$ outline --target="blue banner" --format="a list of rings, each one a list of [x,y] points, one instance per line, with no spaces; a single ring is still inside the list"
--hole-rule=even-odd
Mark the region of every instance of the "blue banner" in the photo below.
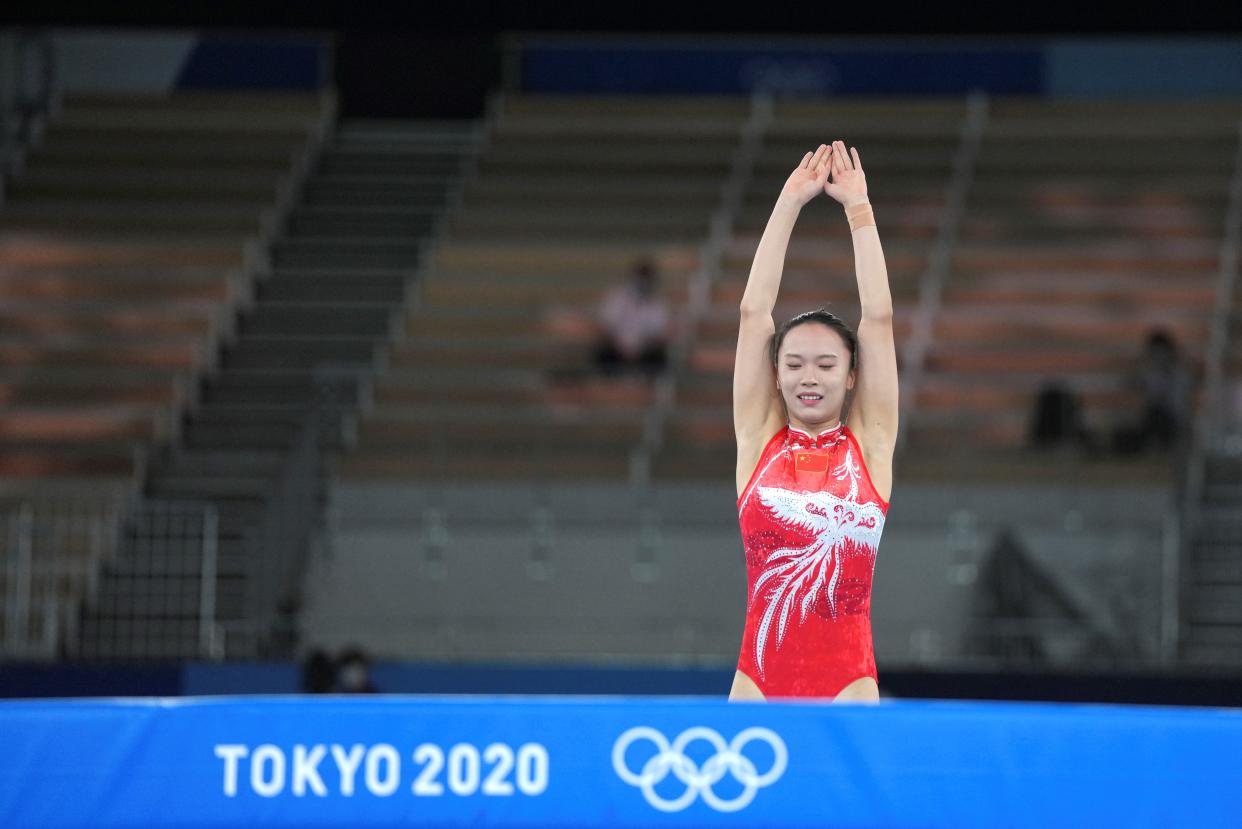
[[[316,91],[331,83],[329,72],[328,42],[324,38],[266,37],[259,36],[230,38],[216,35],[205,35],[197,40],[178,75],[175,84],[176,90],[249,90]]]
[[[521,53],[521,90],[528,93],[574,94],[747,95],[758,92],[780,95],[811,97],[874,95],[963,95],[977,90],[993,94],[1036,94],[1044,92],[1045,54],[1038,45],[1012,47],[858,46],[827,44],[820,47],[797,47],[597,41],[543,42],[536,39],[525,43]]]
[[[1230,710],[976,703],[892,702],[873,707],[811,704],[740,704],[684,699],[326,697],[166,699],[0,703],[0,825],[7,827],[250,827],[464,826],[573,827],[607,826],[964,827],[1237,826],[1242,809],[1242,712]]]

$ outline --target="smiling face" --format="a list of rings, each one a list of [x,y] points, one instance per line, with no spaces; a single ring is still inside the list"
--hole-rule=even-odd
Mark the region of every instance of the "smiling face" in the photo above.
[[[836,331],[818,322],[809,322],[790,329],[781,344],[777,359],[777,384],[793,426],[814,434],[834,425],[840,420],[846,394],[854,386],[855,373],[851,368],[851,354],[845,339]]]

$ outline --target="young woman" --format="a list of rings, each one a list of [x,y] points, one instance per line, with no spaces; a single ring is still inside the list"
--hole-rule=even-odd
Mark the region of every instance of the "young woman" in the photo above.
[[[739,517],[749,582],[745,633],[730,698],[815,697],[854,701],[879,700],[869,615],[872,573],[892,488],[892,459],[898,425],[898,379],[887,272],[859,155],[839,141],[807,154],[786,182],[758,246],[741,305],[733,391]],[[801,208],[822,191],[843,206],[851,228],[861,312],[857,335],[837,317],[821,309],[798,315],[776,330],[772,317],[788,242]],[[847,395],[852,391],[849,426],[844,423]]]

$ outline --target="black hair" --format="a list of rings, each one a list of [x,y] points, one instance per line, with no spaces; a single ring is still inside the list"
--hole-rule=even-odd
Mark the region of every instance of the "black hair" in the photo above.
[[[1177,350],[1177,344],[1173,337],[1166,329],[1160,328],[1154,328],[1149,331],[1146,341],[1146,349],[1150,352],[1159,350],[1171,355],[1176,356]]]
[[[838,333],[845,342],[850,352],[850,370],[855,369],[857,361],[857,336],[853,329],[841,318],[821,307],[797,315],[785,322],[777,329],[770,342],[770,357],[773,367],[778,364],[780,349],[784,339],[790,330],[803,324],[816,323],[821,324]]]

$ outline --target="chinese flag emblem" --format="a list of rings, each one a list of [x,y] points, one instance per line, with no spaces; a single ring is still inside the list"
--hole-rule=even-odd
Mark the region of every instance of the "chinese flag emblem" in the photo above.
[[[797,452],[795,459],[795,470],[802,472],[823,472],[827,471],[828,463],[828,455],[823,453],[807,452]]]

